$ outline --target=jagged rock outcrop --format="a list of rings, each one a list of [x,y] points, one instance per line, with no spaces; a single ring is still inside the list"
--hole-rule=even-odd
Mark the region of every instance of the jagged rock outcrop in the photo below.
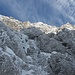
[[[75,75],[75,27],[68,23],[60,27],[52,26],[45,24],[41,22],[35,23],[25,22],[21,22],[12,18],[6,17],[7,16],[4,16],[0,17],[0,75]]]

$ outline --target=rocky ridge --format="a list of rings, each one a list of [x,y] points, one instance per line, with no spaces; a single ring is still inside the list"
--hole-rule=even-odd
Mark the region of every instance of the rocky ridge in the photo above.
[[[11,17],[3,16],[1,14],[0,19],[0,75],[75,75],[75,27],[68,23],[60,27],[52,26],[45,24],[41,22],[35,23],[25,22],[21,22]]]

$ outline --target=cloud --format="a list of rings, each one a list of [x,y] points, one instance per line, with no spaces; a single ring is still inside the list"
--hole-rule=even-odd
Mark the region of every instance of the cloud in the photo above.
[[[41,22],[47,23],[53,25],[60,25],[70,21],[72,23],[74,23],[75,17],[75,13],[74,15],[75,9],[74,11],[75,5],[75,1],[73,0],[0,0],[0,14],[11,16],[12,16],[22,21],[28,21],[28,20],[32,22],[43,21]]]

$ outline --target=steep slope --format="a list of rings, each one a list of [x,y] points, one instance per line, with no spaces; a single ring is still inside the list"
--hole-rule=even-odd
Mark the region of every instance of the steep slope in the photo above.
[[[33,23],[28,22],[30,21],[26,22],[22,22],[13,18],[14,17],[9,17],[1,15],[0,20],[7,25],[16,30],[19,30],[23,28],[27,28],[34,27],[39,29],[46,33],[55,31],[57,30],[57,27],[56,26],[52,26],[45,24],[41,22]],[[52,28],[52,31],[51,30]]]
[[[50,26],[41,22],[35,23],[25,22],[21,22],[12,18],[7,17],[5,16],[1,16],[0,19],[0,75],[75,75],[75,27],[68,23],[59,27],[54,26]]]

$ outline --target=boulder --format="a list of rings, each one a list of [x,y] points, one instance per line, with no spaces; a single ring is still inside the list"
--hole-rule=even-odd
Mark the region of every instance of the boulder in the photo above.
[[[45,34],[41,35],[38,37],[38,39],[40,49],[41,50],[45,52],[50,52],[55,51],[64,53],[66,50],[66,48],[61,44],[62,43],[57,40],[53,38],[51,38],[47,35]]]
[[[21,30],[22,33],[29,36],[30,39],[34,39],[34,38],[39,36],[39,35],[43,34],[43,32],[37,28],[33,27],[29,27],[31,28],[26,28],[28,29],[25,28]]]

